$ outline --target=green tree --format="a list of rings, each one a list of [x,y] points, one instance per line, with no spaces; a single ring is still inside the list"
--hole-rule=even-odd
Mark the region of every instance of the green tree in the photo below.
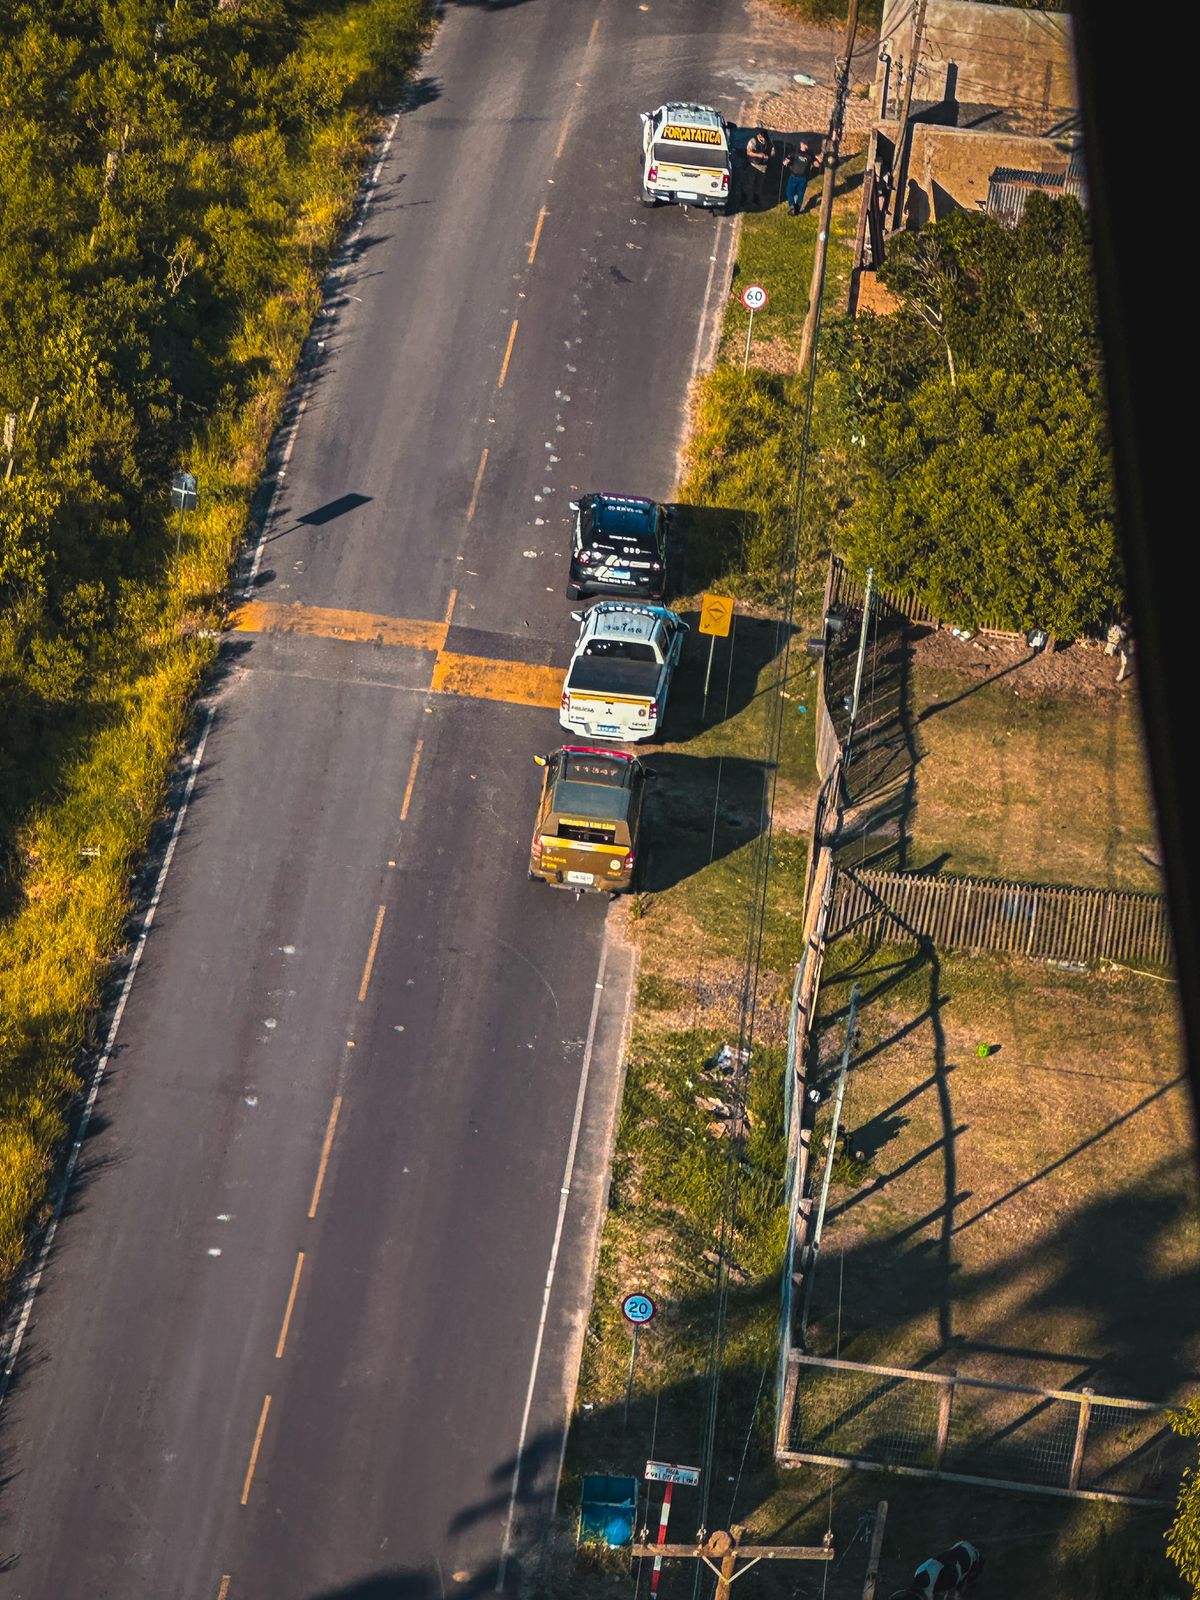
[[[1186,1582],[1190,1584],[1193,1597],[1200,1596],[1200,1463],[1185,1469],[1177,1503],[1175,1518],[1166,1536],[1167,1552]],[[1200,1439],[1200,1398],[1193,1398],[1184,1409],[1171,1413],[1171,1424],[1175,1432],[1186,1438]]]

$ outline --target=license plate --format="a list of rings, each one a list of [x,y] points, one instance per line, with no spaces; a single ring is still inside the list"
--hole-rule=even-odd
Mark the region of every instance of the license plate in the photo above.
[[[594,874],[585,872],[573,871],[568,871],[566,875],[566,881],[571,884],[580,885],[592,885],[594,882]]]
[[[690,201],[694,202],[699,200],[700,196],[695,193],[684,193],[680,192],[679,199],[685,202]]]
[[[597,733],[605,735],[618,735],[620,730],[617,724],[601,724],[597,726]]]
[[[609,569],[609,575],[612,579],[622,581],[630,581],[631,577],[630,571],[625,569]]]

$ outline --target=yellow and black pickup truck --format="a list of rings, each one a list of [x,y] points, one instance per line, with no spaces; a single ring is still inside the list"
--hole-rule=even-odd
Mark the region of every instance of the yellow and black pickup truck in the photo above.
[[[567,745],[549,756],[534,758],[543,770],[543,782],[531,847],[529,878],[583,892],[618,893],[632,888],[637,874],[644,791],[652,775],[631,753]]]

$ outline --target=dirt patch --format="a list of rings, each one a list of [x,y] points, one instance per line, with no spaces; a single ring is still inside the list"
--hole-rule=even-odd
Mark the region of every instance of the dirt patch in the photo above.
[[[1008,691],[1019,698],[1053,697],[1059,699],[1137,699],[1136,678],[1132,675],[1119,685],[1116,681],[1118,663],[1097,644],[1081,641],[1053,650],[1031,651],[1022,639],[983,635],[962,641],[946,629],[914,628],[912,637],[915,667],[954,672],[974,682],[1003,678]]]

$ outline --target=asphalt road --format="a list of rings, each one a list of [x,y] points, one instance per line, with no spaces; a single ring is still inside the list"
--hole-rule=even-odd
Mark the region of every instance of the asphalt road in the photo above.
[[[605,906],[527,883],[524,862],[538,779],[530,757],[560,742],[556,717],[514,667],[498,699],[433,691],[442,656],[543,665],[564,659],[572,630],[563,591],[570,494],[595,487],[666,496],[672,488],[687,380],[726,270],[729,223],[636,205],[637,112],[681,92],[738,111],[741,9],[727,0],[518,0],[508,5],[450,4],[317,332],[313,369],[255,576],[254,596],[290,625],[229,636],[198,779],[0,1420],[0,1593],[31,1600],[357,1600],[492,1592],[502,1567],[510,1590],[549,1513],[584,1320],[617,1092],[631,962],[604,939]]]

